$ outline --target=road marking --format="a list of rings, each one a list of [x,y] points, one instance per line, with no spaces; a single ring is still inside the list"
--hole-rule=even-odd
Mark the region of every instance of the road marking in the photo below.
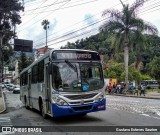
[[[0,118],[0,126],[12,126],[12,123],[10,117],[2,117],[4,118]]]
[[[147,114],[141,114],[139,115],[148,116],[149,118],[149,115]]]
[[[5,128],[5,127],[9,127],[13,126],[11,121],[10,117],[2,117],[4,118],[0,118],[0,127]],[[3,130],[3,133],[1,128],[0,131],[1,131],[0,134],[1,135],[14,134],[11,132],[5,132],[7,131],[4,132]]]
[[[145,114],[141,114],[141,115],[153,118],[158,119],[160,119],[159,117],[149,116],[151,115]]]

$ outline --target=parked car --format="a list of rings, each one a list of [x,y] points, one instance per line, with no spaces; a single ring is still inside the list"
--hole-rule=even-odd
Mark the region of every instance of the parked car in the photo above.
[[[4,86],[4,82],[2,82],[1,84],[0,82],[0,88],[1,86],[3,90]]]
[[[9,91],[13,91],[13,90],[15,86],[14,84],[5,84],[5,86]]]
[[[19,85],[15,85],[14,89],[13,90],[13,94],[19,94],[20,92],[20,86]]]
[[[12,83],[9,88],[9,91],[13,91],[13,90],[15,87],[14,83],[13,85]]]
[[[0,85],[3,89],[7,83],[8,85],[9,83],[9,82],[1,82]]]

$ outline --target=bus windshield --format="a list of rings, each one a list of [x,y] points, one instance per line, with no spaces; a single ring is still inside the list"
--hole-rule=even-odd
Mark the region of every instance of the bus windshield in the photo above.
[[[102,74],[102,70],[100,64],[96,63],[80,63],[81,81],[82,79],[82,90],[84,91],[91,90],[95,90],[103,88],[104,84]]]
[[[104,85],[101,68],[100,64],[96,63],[76,63],[64,62],[62,63],[53,63],[52,82],[54,90],[55,89],[59,91],[67,92],[71,91],[72,92],[89,91],[94,90],[101,89]]]

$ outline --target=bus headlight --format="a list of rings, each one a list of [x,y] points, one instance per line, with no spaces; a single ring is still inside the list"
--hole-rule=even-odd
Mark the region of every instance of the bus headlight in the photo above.
[[[56,96],[51,98],[53,99],[53,101],[57,104],[62,106],[65,105],[63,106],[68,105],[68,103],[62,99]]]
[[[105,93],[103,92],[98,96],[97,96],[95,100],[94,101],[94,102],[98,102],[102,101],[105,97]]]

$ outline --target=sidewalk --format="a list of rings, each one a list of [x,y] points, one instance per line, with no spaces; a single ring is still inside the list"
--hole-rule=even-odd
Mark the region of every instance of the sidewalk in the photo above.
[[[4,98],[4,95],[0,87],[0,113],[3,113],[6,109]]]
[[[111,93],[113,94],[108,94],[107,92],[107,95],[120,96],[131,97],[142,98],[155,99],[159,99],[160,101],[160,93],[159,93],[155,91],[151,92],[147,92],[144,97],[143,95],[139,96],[141,95],[136,96],[138,95],[134,95],[126,94],[127,95],[123,94],[119,94],[113,93],[115,94]]]

